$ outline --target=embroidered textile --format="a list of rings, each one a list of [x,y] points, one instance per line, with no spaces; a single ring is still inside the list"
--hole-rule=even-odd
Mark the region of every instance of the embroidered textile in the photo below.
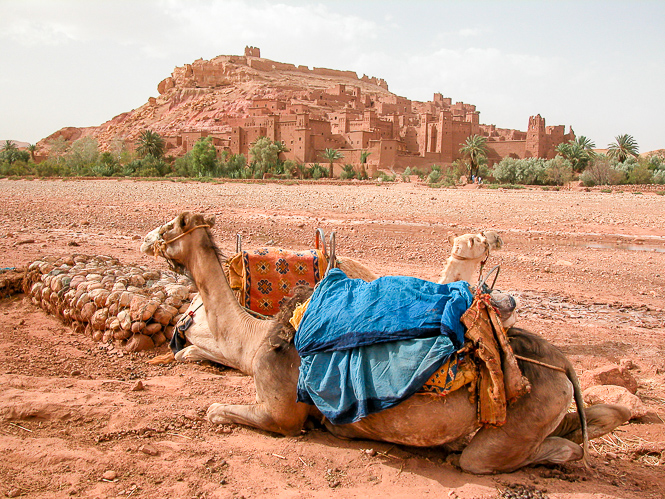
[[[323,278],[327,265],[327,259],[321,250],[292,251],[279,248],[262,248],[254,250],[243,251],[230,258],[227,263],[229,284],[234,291],[241,305],[257,313],[269,316],[276,315],[284,299],[292,293],[294,287],[298,285],[305,285],[314,286]]]

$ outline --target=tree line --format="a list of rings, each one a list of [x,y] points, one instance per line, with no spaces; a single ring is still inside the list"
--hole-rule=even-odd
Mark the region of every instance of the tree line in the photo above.
[[[181,157],[166,156],[166,143],[159,134],[145,129],[136,140],[134,151],[130,151],[122,139],[112,141],[107,151],[100,152],[96,138],[85,137],[71,143],[60,137],[50,142],[48,158],[40,163],[35,162],[36,145],[29,145],[24,151],[11,141],[6,141],[0,151],[0,176],[55,176],[227,178],[242,179],[275,177],[282,178],[315,179],[332,177],[333,163],[344,158],[343,152],[332,148],[325,149],[321,154],[322,164],[307,165],[279,157],[287,150],[283,143],[261,136],[251,145],[248,159],[243,155],[216,150],[212,137],[203,137],[196,142],[191,151]],[[588,186],[614,184],[665,184],[665,157],[655,154],[647,158],[639,156],[639,147],[632,136],[625,134],[617,136],[615,142],[609,144],[605,154],[594,153],[595,144],[584,136],[558,145],[555,159],[529,158],[522,159],[507,157],[492,167],[488,166],[488,146],[486,137],[478,135],[469,136],[459,150],[461,158],[448,167],[434,165],[428,172],[409,167],[401,176],[407,182],[411,175],[418,175],[432,185],[454,185],[464,176],[471,180],[509,184],[562,185],[571,180],[578,179]],[[371,153],[361,150],[360,165],[344,164],[339,175],[341,179],[368,179],[366,164]],[[395,180],[397,175],[379,171],[378,178],[387,181]]]

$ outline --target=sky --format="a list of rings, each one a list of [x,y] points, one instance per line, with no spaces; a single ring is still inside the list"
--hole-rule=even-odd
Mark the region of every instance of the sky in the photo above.
[[[603,149],[620,134],[632,134],[643,153],[665,147],[665,0],[546,1],[474,0],[338,0],[318,1],[290,0],[0,0],[0,139],[34,143],[64,127],[97,126],[158,96],[157,85],[178,66],[220,55],[243,55],[245,46],[259,47],[264,58],[293,64],[353,71],[386,79],[390,91],[415,101],[429,101],[437,91],[453,100],[476,105],[481,123],[526,130],[531,115],[540,114],[548,125],[571,125],[577,136],[585,135]]]

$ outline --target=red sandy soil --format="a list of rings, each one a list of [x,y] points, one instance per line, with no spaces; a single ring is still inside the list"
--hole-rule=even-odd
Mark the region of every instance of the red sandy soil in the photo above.
[[[446,450],[409,448],[371,441],[343,441],[317,429],[290,439],[235,425],[213,426],[202,417],[212,402],[249,403],[253,401],[253,379],[210,362],[152,366],[145,362],[166,349],[131,355],[76,333],[19,294],[0,299],[0,386],[0,493],[8,497],[53,498],[73,497],[208,498],[425,497],[494,498],[511,496],[506,489],[523,492],[520,497],[581,498],[664,498],[665,390],[665,195],[571,191],[464,189],[431,189],[421,184],[233,183],[212,184],[121,180],[0,180],[0,267],[22,267],[44,255],[101,254],[116,256],[124,263],[164,269],[166,265],[139,253],[142,235],[184,210],[212,213],[218,217],[213,231],[221,248],[230,254],[235,246],[235,233],[242,232],[245,248],[270,245],[301,249],[312,246],[316,226],[337,234],[337,253],[359,258],[380,274],[401,274],[433,279],[437,277],[450,250],[447,235],[489,229],[501,232],[505,248],[493,254],[487,266],[502,265],[497,287],[521,296],[520,325],[541,334],[568,354],[578,373],[631,358],[639,396],[650,412],[591,444],[590,470],[579,464],[529,467],[511,474],[476,476],[463,473],[446,462]]]

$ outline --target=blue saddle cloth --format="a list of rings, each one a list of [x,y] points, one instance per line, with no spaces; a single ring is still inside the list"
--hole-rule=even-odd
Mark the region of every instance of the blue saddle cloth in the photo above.
[[[349,279],[340,269],[333,269],[317,286],[296,333],[295,344],[301,358],[298,386],[298,401],[313,404],[334,424],[344,424],[357,421],[369,414],[394,406],[414,394],[441,365],[451,355],[464,344],[464,327],[459,320],[474,300],[467,283],[463,281],[442,285],[410,277],[387,276],[368,283],[360,279]]]

